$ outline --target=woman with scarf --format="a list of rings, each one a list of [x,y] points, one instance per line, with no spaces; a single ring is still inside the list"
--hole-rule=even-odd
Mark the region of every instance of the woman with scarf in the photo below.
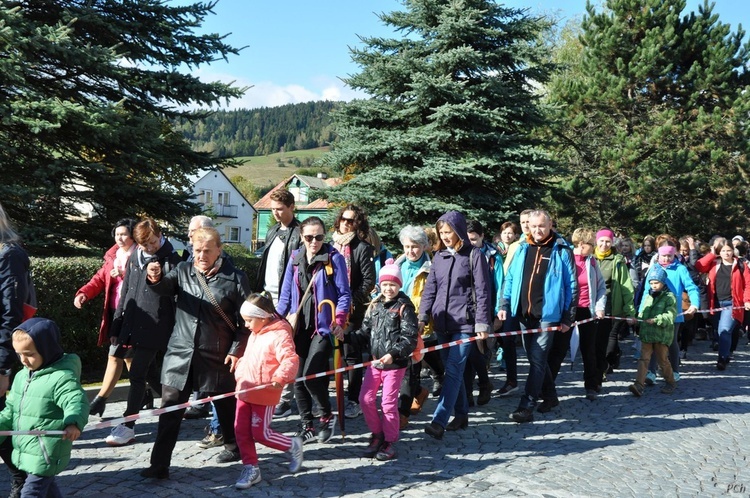
[[[74,300],[74,305],[77,309],[81,309],[84,303],[93,299],[104,291],[103,312],[99,331],[98,346],[106,345],[110,347],[105,373],[100,390],[90,404],[90,414],[103,415],[107,399],[114,389],[121,375],[125,363],[130,364],[130,358],[123,359],[114,355],[118,347],[113,344],[114,338],[110,333],[113,316],[120,299],[120,293],[126,270],[127,262],[136,246],[132,234],[133,229],[136,223],[134,219],[122,219],[117,222],[112,230],[112,234],[115,244],[105,253],[103,265],[89,281],[77,291]]]
[[[364,210],[352,203],[340,210],[335,220],[333,237],[333,246],[344,258],[351,291],[351,311],[348,325],[344,333],[360,329],[361,325],[370,300],[370,296],[376,284],[374,257],[375,251],[372,245],[364,241],[370,236],[370,228]],[[359,406],[359,399],[363,378],[363,369],[355,369],[348,372],[348,387],[347,396],[348,400],[345,409],[345,418],[357,418],[362,412]],[[361,345],[346,342],[344,346],[345,363],[350,366],[358,364],[363,362],[363,353]]]
[[[475,337],[480,340],[486,339],[491,329],[490,319],[492,306],[490,295],[488,263],[481,250],[472,246],[468,237],[465,217],[457,211],[449,211],[438,220],[436,227],[441,241],[440,248],[435,255],[420,303],[419,320],[419,333],[423,333],[431,319],[439,344]],[[471,348],[471,343],[467,342],[456,346],[440,350],[445,368],[445,377],[441,394],[432,421],[424,430],[428,435],[439,440],[443,438],[444,432],[465,429],[468,425],[468,400],[464,382],[464,370]],[[453,421],[448,422],[450,414],[454,414]]]
[[[503,259],[504,260],[508,252],[508,249],[512,243],[518,240],[521,233],[520,227],[515,222],[507,221],[501,225],[501,228],[499,233],[500,237],[500,241],[496,244],[499,252]]]
[[[613,248],[614,232],[606,227],[596,232],[596,245],[594,253],[605,283],[607,298],[605,306],[605,315],[631,319],[635,317],[633,284],[630,278],[628,265],[624,257]],[[617,329],[613,327],[613,319],[601,319],[597,322],[596,343],[596,352],[599,384],[596,390],[600,389],[601,382],[606,379],[606,374],[619,367],[619,360],[621,353],[618,342]]]

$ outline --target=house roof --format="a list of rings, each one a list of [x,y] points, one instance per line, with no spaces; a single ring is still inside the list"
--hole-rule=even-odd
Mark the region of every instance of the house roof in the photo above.
[[[202,170],[195,176],[191,176],[190,179],[194,188],[197,182],[204,178],[211,173],[215,172],[221,174],[227,181],[227,182],[234,190],[244,201],[250,207],[257,212],[257,208],[253,205],[231,181],[227,175],[219,168],[212,168],[214,169]]]
[[[312,189],[325,189],[330,188],[343,182],[342,178],[335,178],[321,179],[316,177],[294,174],[281,182],[254,204],[255,210],[266,209],[270,209],[271,197],[272,193],[279,189],[286,187],[295,177]],[[330,203],[323,199],[317,199],[306,205],[296,204],[296,209],[326,209]]]

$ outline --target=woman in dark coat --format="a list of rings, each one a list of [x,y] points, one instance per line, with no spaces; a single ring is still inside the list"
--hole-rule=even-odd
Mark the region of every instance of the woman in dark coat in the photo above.
[[[221,240],[216,228],[203,227],[193,233],[193,262],[181,264],[164,276],[159,262],[148,263],[147,272],[151,288],[159,294],[177,296],[175,326],[169,341],[162,368],[162,408],[187,402],[193,389],[210,394],[228,393],[235,390],[234,368],[244,351],[249,333],[239,313],[242,304],[251,291],[249,281],[243,272],[235,268],[230,259],[222,257]],[[140,473],[144,477],[164,479],[169,477],[169,466],[185,409],[160,415],[156,439],[150,460],[151,466]],[[220,464],[240,459],[234,435],[235,397],[231,396],[213,401],[224,438],[224,449],[216,458]]]

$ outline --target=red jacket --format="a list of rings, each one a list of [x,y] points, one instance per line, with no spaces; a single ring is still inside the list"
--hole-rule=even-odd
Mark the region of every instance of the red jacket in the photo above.
[[[259,331],[253,331],[249,336],[243,357],[239,361],[235,370],[236,390],[241,390],[268,384],[275,381],[283,386],[295,380],[299,365],[299,358],[295,350],[295,346],[291,327],[285,319],[278,319],[270,322]],[[259,405],[274,406],[279,403],[282,389],[269,386],[265,388],[238,394],[237,398],[245,402]]]
[[[732,307],[743,307],[745,302],[750,302],[750,271],[746,262],[742,263],[742,270],[740,271],[739,260],[735,257],[732,265],[731,278]],[[709,306],[714,307],[715,303],[716,287],[716,275],[718,267],[721,263],[721,258],[710,252],[697,261],[695,265],[696,270],[702,273],[708,273],[709,278],[708,287],[707,285]],[[732,317],[742,323],[744,316],[744,309],[732,309]]]
[[[115,244],[105,253],[103,266],[97,272],[90,280],[90,281],[78,290],[76,294],[84,294],[87,301],[93,299],[103,291],[104,293],[104,301],[103,312],[99,332],[98,345],[109,344],[109,330],[114,309],[109,309],[109,304],[113,293],[119,281],[111,277],[111,272],[114,267],[114,262],[118,246]]]

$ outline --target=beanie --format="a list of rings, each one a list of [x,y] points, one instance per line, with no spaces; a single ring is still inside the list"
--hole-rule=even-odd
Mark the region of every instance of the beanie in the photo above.
[[[400,268],[398,265],[395,265],[393,259],[388,259],[385,265],[380,269],[379,280],[379,284],[387,281],[395,283],[400,287],[403,285],[402,280],[402,276]]]
[[[597,240],[602,237],[607,237],[611,239],[612,240],[614,240],[615,236],[613,231],[605,228],[600,230],[596,233],[596,238]]]
[[[651,269],[649,270],[648,275],[648,281],[656,280],[662,282],[663,284],[667,284],[667,275],[666,270],[662,267],[658,265],[653,265]]]

